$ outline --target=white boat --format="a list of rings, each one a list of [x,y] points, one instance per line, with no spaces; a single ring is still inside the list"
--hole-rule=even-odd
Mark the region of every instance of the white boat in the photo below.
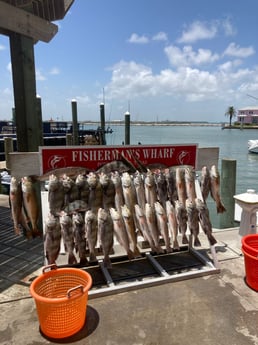
[[[251,153],[257,153],[258,155],[258,140],[248,140],[248,151]]]

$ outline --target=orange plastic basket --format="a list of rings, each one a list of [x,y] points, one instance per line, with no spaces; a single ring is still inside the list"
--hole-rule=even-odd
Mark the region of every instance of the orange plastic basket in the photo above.
[[[57,269],[56,265],[43,267],[42,275],[36,278],[32,283],[30,287],[30,292],[35,301],[41,331],[47,336],[53,338],[63,338],[68,337],[78,332],[83,326],[85,322],[88,297],[88,292],[92,284],[92,278],[88,273],[80,269],[72,268],[63,268]]]
[[[244,254],[245,270],[246,276],[245,278],[247,285],[256,291],[258,291],[258,258],[255,256],[253,256],[251,255],[242,248],[242,250]]]

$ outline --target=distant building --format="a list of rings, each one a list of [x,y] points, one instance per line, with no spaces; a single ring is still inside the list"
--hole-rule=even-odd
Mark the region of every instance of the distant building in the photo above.
[[[244,124],[258,124],[258,106],[254,106],[252,107],[246,107],[238,110],[237,121]]]

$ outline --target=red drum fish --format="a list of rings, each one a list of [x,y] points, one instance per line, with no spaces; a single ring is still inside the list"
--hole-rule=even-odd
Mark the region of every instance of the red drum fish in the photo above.
[[[86,253],[86,245],[85,230],[85,226],[83,217],[81,213],[77,212],[72,215],[73,230],[75,242],[75,248],[78,253],[80,260],[80,265],[86,265],[88,261],[87,262]]]
[[[211,196],[214,200],[216,204],[217,209],[217,213],[222,213],[226,211],[226,210],[221,200],[220,195],[220,175],[218,170],[216,166],[214,165],[213,165],[210,170],[211,186],[211,191],[210,189],[211,195]]]
[[[166,203],[166,212],[168,220],[168,226],[169,230],[173,243],[173,249],[179,250],[180,249],[177,237],[178,237],[178,225],[177,221],[176,212],[175,208],[170,200],[167,200]]]
[[[157,222],[158,228],[164,240],[167,253],[168,253],[172,252],[172,249],[170,245],[170,241],[168,227],[168,221],[166,213],[163,207],[160,202],[155,202],[154,206],[155,208]]]
[[[121,211],[122,215],[125,225],[128,236],[129,237],[130,245],[131,246],[135,257],[140,257],[141,255],[139,249],[137,245],[137,237],[135,229],[134,220],[132,215],[129,209],[126,205],[124,205],[121,207]]]
[[[60,217],[61,234],[64,242],[65,250],[68,254],[68,263],[69,265],[76,264],[77,260],[74,254],[75,245],[74,241],[74,237],[73,226],[72,217],[66,213],[62,211]]]
[[[188,217],[187,221],[190,232],[193,235],[194,239],[194,246],[202,246],[198,237],[199,233],[199,213],[194,200],[194,202],[193,203],[191,199],[187,199],[186,202],[187,217]]]
[[[103,261],[105,267],[110,268],[112,267],[112,264],[109,256],[110,256],[113,246],[113,231],[114,233],[112,219],[109,213],[109,212],[102,208],[99,208],[97,217],[98,221],[98,236],[99,240],[103,253],[104,256]]]
[[[62,182],[60,181],[56,175],[52,174],[49,176],[48,195],[49,209],[51,214],[56,215],[60,213],[64,206],[64,198],[65,194]]]
[[[145,213],[148,227],[150,231],[151,236],[154,242],[154,243],[157,253],[164,253],[164,251],[162,247],[160,246],[159,241],[159,233],[157,225],[155,210],[154,209],[150,204],[146,203],[145,206]]]
[[[182,234],[182,243],[185,244],[189,244],[188,239],[186,235],[187,229],[187,211],[183,203],[178,200],[175,203],[176,216],[178,225],[179,232]]]
[[[93,262],[97,261],[95,250],[97,242],[98,235],[98,231],[97,216],[92,210],[88,210],[85,215],[85,225],[86,237],[88,245],[89,251],[89,262]]]
[[[209,215],[209,211],[206,204],[202,201],[202,200],[198,199],[196,201],[197,208],[199,212],[199,218],[200,224],[204,233],[205,233],[209,241],[210,245],[213,245],[217,243],[217,242],[213,235],[212,234],[212,226]]]
[[[61,228],[60,224],[59,217],[49,214],[45,222],[45,235],[44,244],[46,257],[47,259],[48,265],[55,264],[58,257],[60,251],[61,235]]]

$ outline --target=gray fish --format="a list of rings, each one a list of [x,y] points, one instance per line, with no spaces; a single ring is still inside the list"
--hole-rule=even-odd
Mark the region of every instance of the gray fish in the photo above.
[[[166,180],[164,172],[160,170],[158,170],[154,175],[156,186],[157,193],[158,197],[158,200],[161,204],[164,209],[165,209],[166,206],[166,202],[168,198],[168,191],[167,180]]]
[[[146,217],[144,212],[137,203],[136,205],[135,203],[135,213],[138,220],[139,226],[145,240],[149,243],[150,247],[153,252],[157,252],[157,247],[156,249],[155,244],[150,232],[150,230],[148,226]]]
[[[141,255],[139,249],[137,245],[137,236],[136,234],[134,220],[129,208],[125,205],[124,204],[121,208],[121,211],[124,222],[131,246],[135,257],[140,257]]]
[[[177,167],[179,168],[176,168],[176,185],[178,197],[178,199],[185,207],[185,204],[187,196],[186,190],[185,173],[185,169],[181,167]]]
[[[96,173],[90,172],[87,176],[87,178],[90,190],[89,195],[89,207],[93,212],[97,213],[99,208],[102,208],[103,206],[103,192],[101,184],[100,184],[98,175]]]
[[[203,166],[201,172],[201,174],[200,187],[203,199],[206,203],[206,201],[210,192],[211,187],[210,172],[207,166]]]
[[[220,175],[218,170],[216,166],[214,165],[213,165],[210,170],[211,186],[210,193],[211,191],[211,196],[214,200],[216,204],[217,209],[217,213],[222,213],[226,211],[226,210],[221,200],[220,195]]]
[[[157,225],[155,210],[154,209],[150,204],[146,203],[145,206],[145,213],[148,227],[156,248],[157,253],[164,253],[164,251],[162,247],[160,246],[159,241],[159,233]]]
[[[135,175],[134,173],[134,178],[133,180],[136,192],[137,202],[139,206],[143,209],[144,209],[146,201],[145,194],[144,181],[142,175],[139,171],[136,171]]]
[[[72,217],[66,213],[62,211],[60,217],[61,234],[64,242],[65,249],[68,254],[68,263],[69,265],[76,264],[77,260],[74,254],[75,245],[74,240],[74,235],[73,228]]]
[[[206,204],[201,200],[199,199],[196,200],[196,205],[199,212],[199,218],[200,224],[204,233],[205,233],[209,241],[210,245],[213,245],[217,243],[217,242],[213,235],[212,234],[212,226],[209,215],[209,211]]]
[[[132,170],[131,166],[129,166],[124,162],[120,160],[115,160],[105,164],[98,169],[97,172],[98,173],[102,173],[102,172],[107,174],[113,172],[118,171],[119,173],[128,172]],[[118,154],[119,156],[119,153]]]
[[[177,193],[176,183],[175,170],[171,169],[165,169],[165,176],[167,183],[167,189],[168,199],[174,206],[175,200],[179,199],[178,198]]]
[[[195,172],[193,168],[191,167],[187,167],[186,169],[185,167],[185,172],[186,190],[187,198],[193,203],[195,203],[196,196],[195,183]]]
[[[189,229],[194,238],[194,246],[202,246],[198,237],[199,233],[199,212],[196,206],[196,203],[189,199],[187,199],[186,202],[186,207],[188,220],[187,221]]]
[[[134,253],[131,251],[129,241],[129,237],[121,214],[114,208],[110,208],[110,214],[113,221],[114,231],[114,232],[119,243],[125,250],[128,256],[129,260],[133,259],[134,257]]]
[[[79,213],[74,213],[72,216],[73,230],[75,242],[75,248],[78,253],[80,260],[80,264],[83,265],[87,264],[86,251],[86,244],[85,231],[85,227],[84,220],[82,214],[78,212]]]
[[[177,237],[178,237],[178,225],[177,221],[176,212],[175,208],[170,200],[167,200],[166,203],[166,212],[168,220],[168,226],[170,233],[171,237],[173,240],[173,249],[179,250],[180,248]]]
[[[68,176],[75,179],[78,174],[85,174],[89,172],[90,170],[90,169],[83,167],[63,167],[65,168],[61,168],[53,169],[49,171],[43,175],[37,177],[38,180],[41,181],[45,181],[49,180],[49,176],[53,174],[54,175],[58,178],[60,178],[64,175]]]
[[[89,251],[89,262],[93,262],[97,261],[95,250],[97,242],[98,233],[98,229],[97,216],[92,210],[88,210],[85,215],[85,225],[86,237],[88,245]]]
[[[125,203],[124,200],[123,192],[121,178],[118,171],[116,171],[111,173],[111,178],[115,187],[115,207],[117,211],[121,213],[121,208],[124,204]]]
[[[107,211],[108,210],[115,207],[115,186],[109,175],[102,172],[102,173],[99,174],[99,180],[102,187],[103,195],[103,209],[104,207]]]
[[[74,201],[69,203],[64,209],[64,210],[66,213],[71,215],[76,212],[85,212],[88,208],[88,204],[86,203],[82,200],[76,200]]]
[[[137,218],[135,214],[135,210],[134,205],[137,204],[137,200],[136,191],[131,177],[129,173],[125,172],[122,175],[121,179],[123,192],[125,203],[129,209],[133,217],[135,229],[136,228],[138,227],[138,222]]]
[[[178,225],[179,232],[182,234],[182,243],[185,244],[189,244],[188,239],[186,235],[187,229],[187,211],[182,201],[177,200],[175,203],[176,216]]]
[[[79,194],[79,199],[83,201],[88,205],[89,199],[89,186],[87,178],[84,174],[79,174],[76,178],[75,182],[78,188]]]
[[[145,192],[146,202],[150,204],[153,208],[154,206],[154,204],[157,200],[157,194],[155,181],[154,177],[154,173],[150,170],[148,170],[145,176],[144,184],[145,186]]]
[[[62,182],[65,194],[64,200],[65,206],[74,201],[79,199],[79,191],[78,187],[75,182],[72,178],[66,175],[63,175],[61,182],[62,180]]]
[[[49,214],[45,222],[45,236],[44,243],[46,256],[48,263],[48,265],[55,264],[58,257],[60,251],[61,235],[61,228],[60,224],[59,217]]]
[[[58,215],[60,213],[64,206],[64,198],[65,194],[62,182],[59,179],[56,175],[52,174],[49,176],[48,195],[49,208],[50,212],[54,215]]]
[[[20,235],[20,225],[23,227],[26,232],[27,239],[32,237],[32,233],[30,228],[27,223],[22,204],[22,194],[21,183],[16,178],[12,176],[11,178],[10,187],[10,191],[9,195],[11,208],[12,220],[13,220],[14,230],[16,235]]]
[[[113,246],[113,222],[109,212],[102,208],[99,208],[97,217],[98,221],[98,236],[101,247],[103,251],[104,259],[103,257],[103,262],[105,267],[110,268],[112,267],[112,264],[109,256],[110,256]]]
[[[164,240],[167,253],[172,252],[172,249],[170,245],[169,231],[168,228],[168,221],[166,213],[163,207],[160,202],[155,202],[155,204],[154,204],[157,222],[158,227],[161,234]]]

